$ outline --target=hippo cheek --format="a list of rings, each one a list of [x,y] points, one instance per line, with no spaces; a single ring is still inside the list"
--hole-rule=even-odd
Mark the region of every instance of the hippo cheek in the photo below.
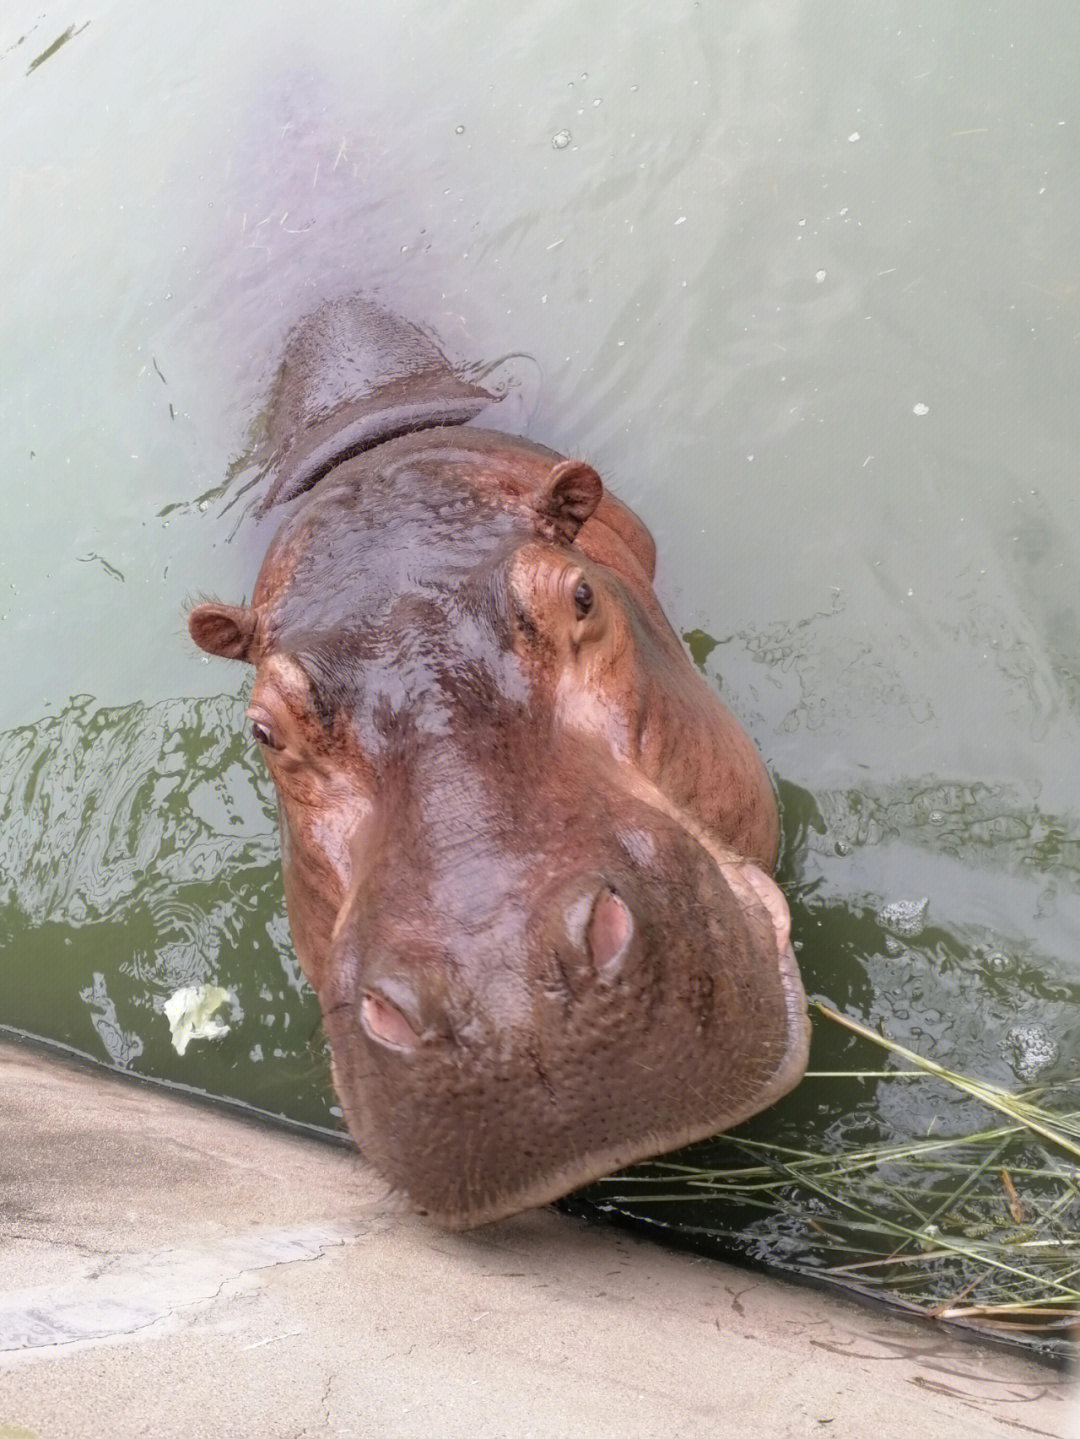
[[[542,940],[529,951],[528,1020],[508,1026],[485,1006],[488,990],[480,980],[451,1002],[458,1016],[471,1014],[471,1024],[438,1024],[421,968],[397,989],[364,976],[361,962],[351,995],[327,1015],[337,1084],[353,1134],[371,1162],[419,1208],[450,1229],[470,1227],[549,1200],[623,1166],[725,1129],[763,1108],[796,1082],[806,1061],[805,1002],[794,966],[777,953],[775,935],[759,901],[734,892],[710,857],[691,839],[667,837],[663,879],[624,872],[598,887],[592,878],[568,881],[530,932]]]

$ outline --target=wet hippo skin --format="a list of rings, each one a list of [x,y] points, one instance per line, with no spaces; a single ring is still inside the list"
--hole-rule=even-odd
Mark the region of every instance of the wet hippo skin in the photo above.
[[[189,615],[190,634],[204,650],[255,666],[248,718],[278,791],[286,897],[296,952],[322,1006],[336,1085],[352,1135],[368,1159],[420,1209],[448,1227],[468,1227],[546,1201],[616,1168],[725,1129],[767,1106],[795,1085],[805,1068],[809,1027],[782,894],[773,882],[779,819],[770,781],[750,740],[692,665],[653,595],[654,547],[647,529],[584,462],[480,426],[493,396],[455,374],[433,341],[364,298],[324,306],[290,340],[271,404],[272,480],[265,504],[284,513],[248,606],[201,603]]]

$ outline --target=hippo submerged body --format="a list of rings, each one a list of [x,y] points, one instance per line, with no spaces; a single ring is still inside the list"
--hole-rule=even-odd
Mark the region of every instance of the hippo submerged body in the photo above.
[[[295,947],[325,1016],[335,1083],[353,1136],[369,1160],[417,1206],[450,1227],[467,1227],[547,1201],[614,1169],[738,1124],[791,1089],[805,1068],[809,1028],[782,895],[770,878],[779,839],[773,790],[752,742],[694,669],[653,595],[654,544],[641,521],[604,490],[593,468],[527,441],[474,426],[494,397],[457,377],[429,339],[364,299],[322,309],[290,341],[270,414],[277,470],[266,504],[289,505],[247,607],[200,603],[188,618],[193,639],[211,653],[249,661],[257,669],[248,715],[279,793],[286,896]]]

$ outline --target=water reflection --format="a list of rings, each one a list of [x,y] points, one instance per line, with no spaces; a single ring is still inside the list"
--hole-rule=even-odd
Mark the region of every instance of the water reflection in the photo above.
[[[242,706],[233,696],[103,709],[82,695],[58,715],[0,734],[0,940],[8,960],[0,970],[0,1016],[17,1029],[63,1043],[119,1068],[185,1083],[315,1124],[336,1124],[321,1048],[317,1006],[299,973],[284,917],[275,808],[261,760],[252,753],[241,723]],[[229,1041],[193,1047],[182,1060],[170,1047],[163,1003],[177,988],[213,980],[237,995]]]
[[[0,918],[10,958],[0,974],[0,1011],[7,1022],[145,1073],[182,1074],[212,1090],[254,1100],[264,1095],[267,1073],[247,1072],[251,1049],[291,1064],[306,1062],[318,1012],[295,961],[284,915],[274,802],[263,766],[245,737],[240,701],[230,696],[103,709],[84,695],[60,713],[0,735]],[[1037,1052],[1044,1081],[1076,1074],[1080,1046],[1080,984],[1065,945],[1069,916],[1055,901],[1080,886],[1080,821],[1045,811],[1019,788],[924,778],[816,792],[782,781],[785,847],[781,878],[789,897],[806,986],[846,1011],[886,1023],[891,1034],[933,1057],[1005,1082],[1031,1077]],[[169,1051],[162,1014],[164,999],[177,988],[207,982],[233,987],[246,1017],[231,1041],[182,1066]],[[278,1100],[298,1120],[327,1113],[308,1085],[299,1097]],[[950,887],[953,866],[964,875],[964,886]],[[702,661],[709,645],[691,638]]]

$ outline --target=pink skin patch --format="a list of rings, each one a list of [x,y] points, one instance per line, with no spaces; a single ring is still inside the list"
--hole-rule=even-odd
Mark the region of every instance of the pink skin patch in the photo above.
[[[590,957],[595,968],[602,973],[611,969],[623,955],[633,934],[633,918],[628,908],[619,896],[609,889],[604,889],[594,905],[587,929],[587,943]]]
[[[790,915],[786,900],[777,885],[761,868],[749,861],[737,860],[721,863],[721,870],[731,890],[744,905],[748,903],[760,905],[768,915],[776,935],[778,951],[784,955],[790,944]]]
[[[380,1043],[397,1049],[414,1049],[418,1042],[418,1037],[412,1027],[398,1008],[377,995],[368,992],[363,994],[360,1006],[361,1022],[370,1036]]]

